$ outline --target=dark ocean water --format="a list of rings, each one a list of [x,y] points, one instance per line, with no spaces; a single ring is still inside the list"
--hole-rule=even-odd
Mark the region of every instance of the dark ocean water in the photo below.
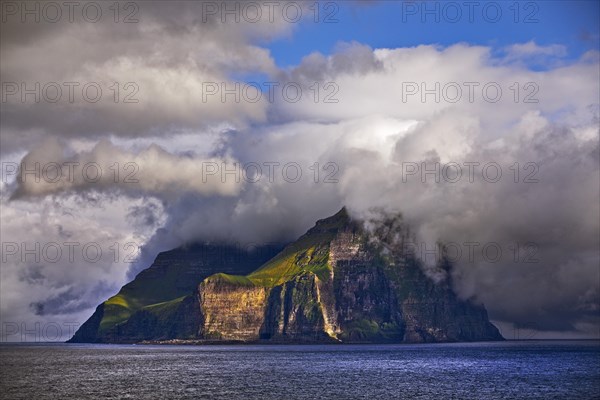
[[[409,345],[195,346],[75,345],[68,344],[1,345],[0,398],[5,399],[199,399],[374,399],[378,398],[421,399],[600,399],[600,342],[578,342],[540,341],[533,342]]]

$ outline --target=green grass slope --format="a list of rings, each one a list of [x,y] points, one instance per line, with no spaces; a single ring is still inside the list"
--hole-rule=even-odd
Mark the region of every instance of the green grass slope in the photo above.
[[[338,213],[326,219],[317,221],[316,225],[296,241],[284,248],[280,253],[253,272],[244,276],[219,273],[207,278],[224,280],[229,283],[239,285],[250,285],[266,287],[273,287],[292,280],[306,272],[312,272],[321,280],[329,279],[330,267],[328,262],[329,252],[329,246],[338,231],[346,227],[350,221],[346,209],[342,208]]]
[[[249,249],[227,244],[197,244],[187,247],[170,250],[159,254],[151,266],[138,274],[133,281],[123,286],[118,293],[99,305],[92,316],[85,322],[69,341],[74,343],[115,342],[127,340],[127,334],[122,333],[126,323],[137,313],[157,317],[156,321],[161,322],[169,315],[174,315],[186,297],[193,295],[202,280],[219,271],[232,274],[244,274],[252,271],[269,260],[281,251],[282,246],[277,244],[267,244]]]
[[[141,274],[133,281],[123,287],[118,294],[108,299],[104,304],[104,316],[100,324],[100,333],[116,325],[125,321],[135,312],[147,306],[154,305],[159,305],[174,299],[179,299],[190,293],[190,288],[178,284],[179,279],[183,272],[181,269],[186,267],[182,265],[175,265],[170,268],[167,268],[163,276],[159,280],[150,274]]]

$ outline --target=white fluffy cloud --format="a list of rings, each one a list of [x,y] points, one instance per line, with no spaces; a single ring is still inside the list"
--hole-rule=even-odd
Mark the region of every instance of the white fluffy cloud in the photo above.
[[[240,193],[243,179],[226,179],[225,171],[242,175],[239,165],[235,160],[223,158],[202,158],[195,156],[175,155],[154,144],[137,153],[122,150],[108,141],[100,141],[91,151],[68,156],[59,142],[49,138],[44,144],[28,153],[16,166],[18,170],[15,176],[18,186],[13,195],[14,199],[27,196],[44,196],[61,192],[102,191],[118,190],[122,192],[156,196],[167,198],[190,192],[206,195],[234,196]],[[4,169],[8,169],[7,162]]]

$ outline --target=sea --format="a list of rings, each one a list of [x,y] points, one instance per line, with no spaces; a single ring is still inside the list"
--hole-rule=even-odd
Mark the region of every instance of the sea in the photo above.
[[[0,399],[318,399],[600,399],[600,341],[506,341],[489,343],[368,345],[127,345],[73,344],[0,344]]]

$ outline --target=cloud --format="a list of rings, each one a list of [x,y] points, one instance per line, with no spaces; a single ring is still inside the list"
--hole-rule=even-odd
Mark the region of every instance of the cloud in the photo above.
[[[534,40],[524,43],[519,43],[508,46],[503,49],[504,55],[501,62],[508,64],[526,66],[529,68],[534,68],[543,70],[547,70],[565,64],[564,60],[568,54],[568,50],[566,46],[558,44],[538,45]]]
[[[64,191],[119,191],[167,198],[187,192],[193,192],[205,195],[233,196],[239,194],[243,180],[224,179],[225,171],[242,176],[238,164],[233,160],[214,158],[201,158],[192,156],[171,154],[157,145],[153,145],[137,153],[123,151],[108,141],[101,141],[89,152],[79,153],[69,158],[65,153],[65,147],[54,139],[49,139],[40,147],[29,152],[18,165],[16,188],[11,199],[17,199],[29,196],[43,196]]]
[[[537,44],[533,40],[525,43],[514,44],[506,48],[507,58],[511,60],[523,59],[524,57],[539,56],[563,57],[567,55],[567,48],[563,45],[554,44],[545,46],[541,46]]]
[[[149,2],[138,5],[137,23],[115,23],[108,8],[104,9],[105,16],[96,24],[77,17],[72,23],[22,23],[20,18],[10,18],[1,26],[3,86],[2,131],[28,131],[30,135],[53,135],[72,138],[85,136],[95,138],[114,133],[120,136],[138,137],[162,135],[173,130],[196,129],[225,121],[242,126],[247,123],[264,121],[267,105],[264,100],[253,102],[222,102],[220,96],[205,96],[209,84],[230,89],[234,87],[233,73],[261,73],[269,75],[277,69],[268,51],[255,43],[290,34],[295,25],[285,21],[281,13],[275,14],[272,22],[266,17],[259,23],[238,23],[231,17],[221,24],[221,13],[209,14],[202,2]],[[23,148],[20,142],[2,137],[3,153]],[[230,7],[230,3],[220,2],[219,7]]]

